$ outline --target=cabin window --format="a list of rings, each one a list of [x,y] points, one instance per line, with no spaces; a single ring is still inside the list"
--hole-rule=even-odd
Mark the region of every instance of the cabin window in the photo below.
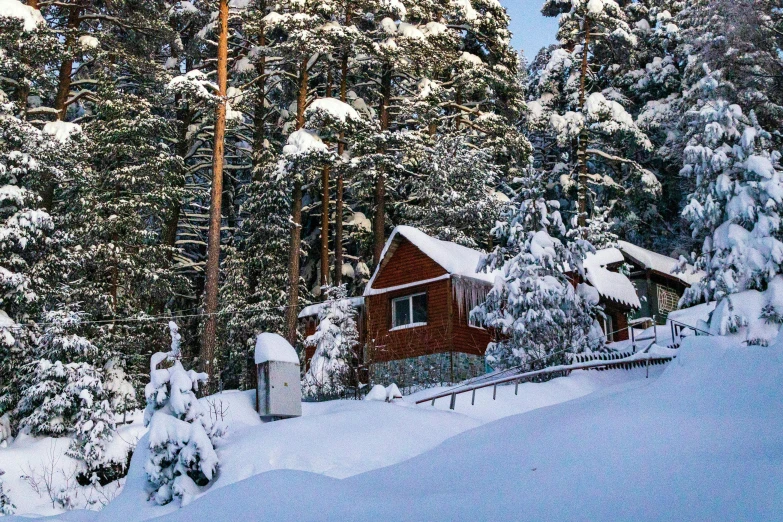
[[[679,295],[672,289],[662,286],[657,286],[658,306],[658,310],[660,314],[664,315],[676,309],[679,301]]]
[[[424,325],[427,323],[427,297],[426,293],[420,293],[392,299],[392,325],[393,329]]]

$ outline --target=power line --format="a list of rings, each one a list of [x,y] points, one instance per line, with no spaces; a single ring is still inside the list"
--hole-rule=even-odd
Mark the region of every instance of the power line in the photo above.
[[[174,315],[164,314],[148,316],[132,317],[126,317],[110,319],[92,320],[80,321],[79,326],[91,324],[95,325],[125,323],[160,322],[181,319],[223,315],[230,314],[242,314],[274,310],[281,311],[292,307],[296,308],[300,305],[282,305],[278,306],[263,307],[234,310],[223,310],[218,312]],[[47,326],[57,324],[53,322],[37,322],[33,325],[16,324],[9,326],[0,326],[0,329],[15,330],[21,330],[28,329],[33,326]],[[328,304],[336,300],[322,301],[322,304]],[[192,310],[193,308],[185,310]]]

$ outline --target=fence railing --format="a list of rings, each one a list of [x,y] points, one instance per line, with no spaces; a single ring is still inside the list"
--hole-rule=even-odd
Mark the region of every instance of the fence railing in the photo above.
[[[693,331],[694,335],[701,336],[699,335],[713,336],[710,332],[682,322],[670,319],[669,320],[671,329],[672,341],[674,345],[678,346],[684,337],[683,332],[689,330]]]
[[[675,356],[658,356],[647,353],[636,353],[616,354],[609,353],[605,354],[595,354],[602,359],[555,366],[506,377],[483,383],[444,392],[416,401],[416,405],[430,401],[434,407],[435,400],[446,397],[450,397],[450,409],[455,409],[457,395],[472,392],[471,406],[475,404],[475,392],[480,389],[493,387],[493,400],[496,399],[498,385],[515,382],[515,395],[518,394],[518,385],[522,382],[526,382],[540,376],[561,373],[567,376],[572,370],[589,369],[600,369],[621,368],[628,369],[642,365],[647,367],[647,377],[649,377],[649,365],[662,364],[671,360]],[[626,357],[617,358],[619,354]]]

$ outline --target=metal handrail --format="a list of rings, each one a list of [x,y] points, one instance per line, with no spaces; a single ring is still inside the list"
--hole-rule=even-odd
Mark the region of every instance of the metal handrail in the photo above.
[[[712,336],[713,334],[710,332],[688,324],[672,319],[668,319],[670,323],[671,332],[672,336],[672,343],[676,343],[676,339],[679,337],[680,341],[683,338],[681,334],[684,329],[689,329],[695,331],[697,336],[701,334],[702,335]]]
[[[517,387],[520,382],[529,380],[536,376],[561,372],[568,372],[580,369],[590,369],[602,367],[614,367],[637,363],[645,363],[648,368],[649,377],[649,363],[658,364],[669,361],[674,357],[664,356],[654,356],[638,354],[633,354],[623,359],[605,360],[592,361],[567,365],[559,365],[499,379],[490,382],[464,388],[460,390],[451,390],[415,402],[415,405],[431,401],[433,405],[436,399],[447,397],[451,397],[450,409],[454,409],[456,399],[456,395],[473,391],[472,403],[475,403],[475,391],[486,387],[494,386],[493,399],[496,395],[497,385],[516,381]]]

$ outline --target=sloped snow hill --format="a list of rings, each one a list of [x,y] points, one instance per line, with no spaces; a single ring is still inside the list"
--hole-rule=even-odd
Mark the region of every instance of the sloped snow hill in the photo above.
[[[267,520],[286,521],[417,520],[782,520],[783,514],[783,345],[779,340],[770,347],[741,346],[731,339],[698,337],[685,340],[677,359],[670,363],[659,378],[647,380],[643,386],[609,388],[573,401],[502,419],[452,437],[434,449],[399,464],[340,480],[298,471],[272,471],[217,490],[170,514],[164,520]]]

